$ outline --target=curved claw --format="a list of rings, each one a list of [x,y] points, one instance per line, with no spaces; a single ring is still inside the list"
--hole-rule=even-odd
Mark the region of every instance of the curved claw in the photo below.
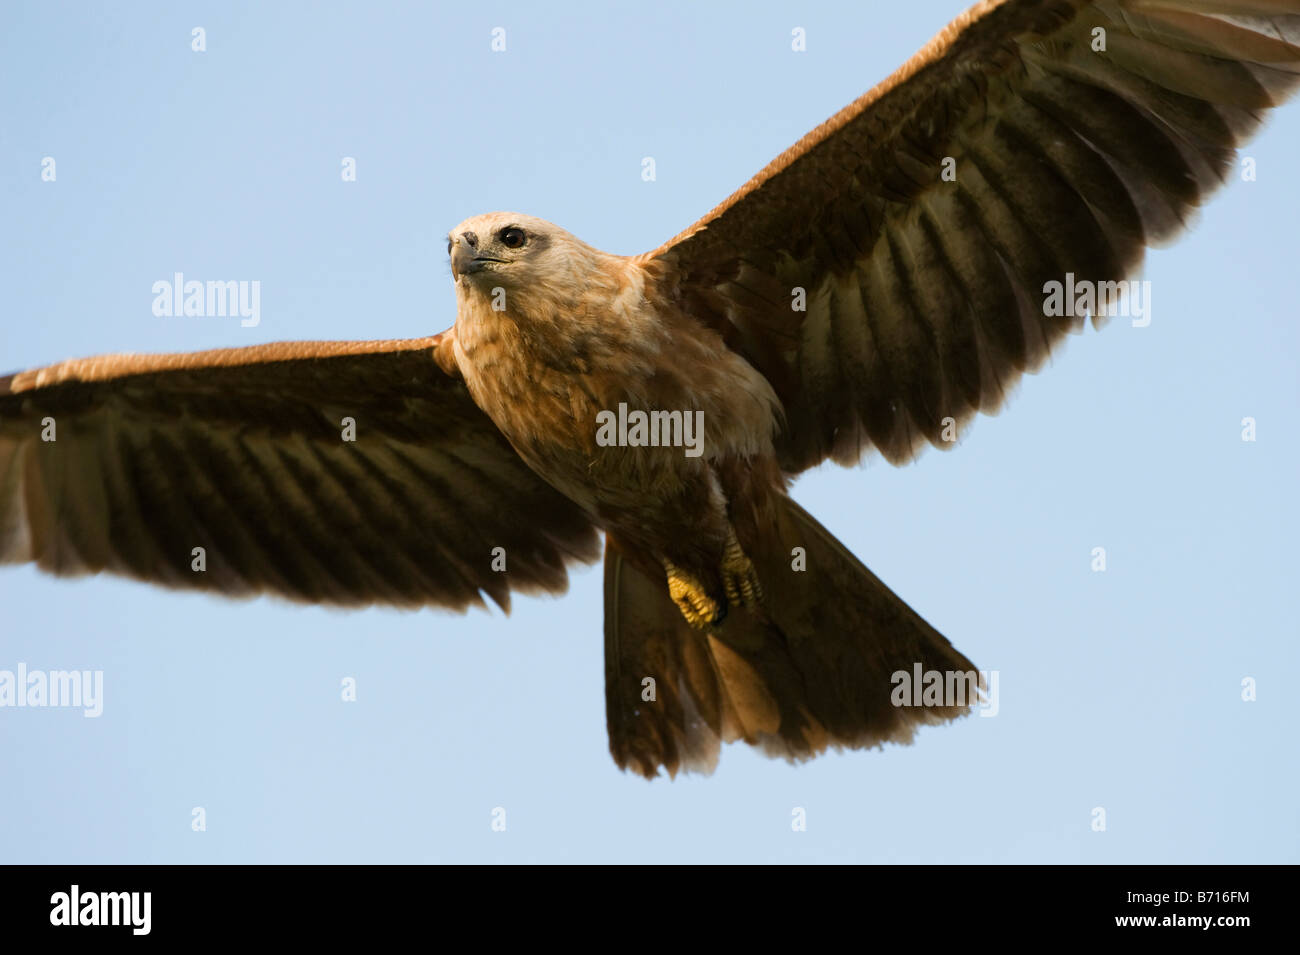
[[[665,560],[664,564],[667,575],[669,594],[688,623],[696,629],[704,629],[721,623],[726,614],[726,606],[711,597],[700,580],[690,573]]]
[[[750,609],[756,609],[763,598],[763,591],[755,568],[752,562],[744,552],[734,534],[728,538],[721,567],[725,592],[729,604]]]

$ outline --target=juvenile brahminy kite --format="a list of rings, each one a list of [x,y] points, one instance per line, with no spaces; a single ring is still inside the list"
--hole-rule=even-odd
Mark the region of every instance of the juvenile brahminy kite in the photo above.
[[[0,559],[67,576],[107,571],[167,586],[335,605],[468,606],[487,596],[508,610],[510,592],[565,591],[567,563],[595,561],[604,530],[606,694],[610,748],[619,766],[647,775],[713,768],[721,741],[739,739],[792,759],[911,738],[914,727],[967,713],[971,699],[896,706],[894,673],[972,673],[975,667],[785,494],[790,478],[828,459],[851,465],[873,448],[897,465],[1000,401],[1085,315],[1045,306],[1051,283],[1113,283],[1133,273],[1147,245],[1168,240],[1234,167],[1235,149],[1295,87],[1300,73],[1300,0],[987,0],[958,18],[898,71],[800,140],[715,209],[660,248],[631,258],[605,253],[536,217],[500,212],[467,219],[448,235],[458,312],[452,330],[404,341],[286,343],[196,353],[85,358],[0,378]],[[357,440],[341,440],[342,418],[357,422]],[[698,422],[694,454],[678,438]],[[193,548],[205,548],[206,570],[192,569]]]

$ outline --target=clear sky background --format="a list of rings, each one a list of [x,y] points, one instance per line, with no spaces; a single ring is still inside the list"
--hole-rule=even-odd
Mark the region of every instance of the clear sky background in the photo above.
[[[944,862],[1298,862],[1297,814],[1297,483],[1300,107],[1282,108],[1245,152],[1258,160],[1257,182],[1232,181],[1180,243],[1147,259],[1153,321],[1140,329],[1121,318],[1069,340],[1040,374],[1025,380],[1000,417],[979,419],[958,448],[897,470],[875,459],[856,469],[821,468],[798,482],[794,495],[979,667],[1000,671],[1000,714],[921,731],[914,747],[828,755],[796,768],[731,744],[713,776],[646,781],[618,772],[606,750],[599,567],[578,571],[564,599],[518,599],[513,615],[308,609],[267,599],[239,603],[106,578],[55,581],[27,567],[0,568],[0,668],[103,669],[104,715],[88,720],[75,710],[0,709],[0,862],[773,861]],[[294,339],[407,337],[436,333],[455,319],[445,231],[468,215],[502,208],[538,215],[613,253],[649,250],[702,215],[797,138],[896,68],[964,7],[962,0],[844,3],[369,3],[66,4],[6,2],[0,16],[0,280],[0,373],[105,351],[177,351]],[[245,329],[233,318],[154,318],[151,285],[179,270],[191,278],[261,280],[261,325]],[[357,679],[358,702],[340,702],[342,678]],[[358,181],[340,181],[343,156],[357,158]],[[808,52],[791,52],[792,28],[806,28]],[[506,28],[507,52],[489,50],[494,26]],[[1092,572],[1092,548],[1106,547],[1108,570]],[[57,181],[40,181],[44,156],[56,158]],[[190,50],[194,26],[206,29],[207,52]],[[1258,441],[1241,441],[1245,416],[1257,419]],[[657,182],[641,180],[644,156],[657,160]],[[793,808],[807,810],[807,832],[792,832]],[[506,808],[507,831],[491,831],[493,808]],[[1258,681],[1258,701],[1242,702],[1245,677]],[[207,810],[207,831],[190,829],[195,806]],[[1091,829],[1095,806],[1106,809],[1106,832]]]

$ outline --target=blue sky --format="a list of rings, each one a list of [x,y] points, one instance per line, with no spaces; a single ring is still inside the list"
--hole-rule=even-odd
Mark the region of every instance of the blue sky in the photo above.
[[[1181,242],[1147,259],[1153,321],[1142,329],[1121,318],[1069,340],[1039,375],[1025,379],[1000,417],[979,419],[958,448],[898,470],[874,459],[855,469],[823,468],[800,479],[793,494],[976,664],[1000,672],[1000,714],[922,731],[914,747],[829,755],[795,768],[732,744],[712,776],[645,782],[615,769],[605,738],[599,567],[579,571],[566,598],[517,600],[513,615],[307,609],[267,599],[237,603],[107,578],[52,580],[26,567],[0,569],[0,669],[103,669],[105,712],[0,708],[0,862],[790,861],[1001,863],[1006,862],[1298,862],[1296,708],[1286,695],[1300,664],[1295,616],[1300,338],[1295,224],[1300,218],[1300,106],[1282,108],[1245,152],[1257,160],[1258,180],[1230,183]],[[0,263],[8,312],[0,323],[0,372],[108,351],[175,351],[292,339],[411,337],[440,331],[455,319],[444,234],[467,215],[503,208],[540,216],[613,253],[652,249],[705,212],[801,135],[892,71],[963,8],[960,0],[901,3],[378,4],[5,4],[1,14]],[[153,316],[151,285],[174,274],[261,281],[261,322]],[[340,181],[342,157],[357,158],[357,182]],[[807,29],[807,52],[790,51],[792,28]],[[357,702],[340,702],[342,678],[357,680]],[[191,51],[191,28],[205,28],[207,52]],[[1241,419],[1256,418],[1257,441],[1241,441]],[[506,28],[506,52],[489,49],[495,26]],[[791,831],[793,808],[807,811],[807,832]],[[45,156],[56,159],[57,181],[40,180]],[[191,830],[192,808],[205,808],[207,831]],[[642,181],[644,156],[656,158],[657,181]],[[506,832],[491,830],[493,808],[506,808]],[[1242,701],[1242,679],[1256,680],[1258,700]],[[1097,546],[1107,549],[1106,572],[1090,569]],[[1106,831],[1092,831],[1093,808],[1106,809]]]

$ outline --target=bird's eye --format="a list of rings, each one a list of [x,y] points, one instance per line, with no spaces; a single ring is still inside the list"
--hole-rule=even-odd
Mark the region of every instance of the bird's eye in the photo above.
[[[509,227],[502,230],[499,234],[499,239],[506,248],[515,249],[522,247],[526,241],[526,236],[523,230],[515,227]]]

